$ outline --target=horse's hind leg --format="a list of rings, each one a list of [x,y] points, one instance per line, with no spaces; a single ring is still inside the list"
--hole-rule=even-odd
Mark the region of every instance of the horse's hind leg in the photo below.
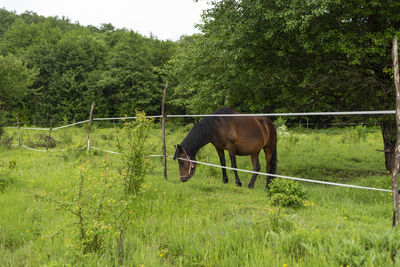
[[[251,159],[253,164],[253,171],[258,172],[260,171],[259,154],[258,152],[257,154],[255,154],[251,155]],[[248,188],[254,188],[254,186],[257,176],[257,174],[253,174],[250,183],[248,184]]]
[[[220,149],[218,149],[216,148],[220,161],[221,166],[225,167],[226,165],[224,150]],[[226,170],[225,168],[222,168],[223,181],[224,185],[226,183],[228,183],[228,179],[227,175]]]
[[[263,148],[265,153],[266,161],[267,165],[266,169],[267,173],[274,174],[275,174],[276,170],[277,156],[276,144],[273,149],[265,147]],[[267,177],[266,188],[270,189],[269,188],[269,184],[273,177],[268,175]]]
[[[228,151],[229,153],[232,168],[237,168],[236,160],[236,156],[234,152]],[[238,175],[237,170],[234,170],[234,174],[236,179],[236,185],[238,186],[242,186],[242,184],[240,180]]]

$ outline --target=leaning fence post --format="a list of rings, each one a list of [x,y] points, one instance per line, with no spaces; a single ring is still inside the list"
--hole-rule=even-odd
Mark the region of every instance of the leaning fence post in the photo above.
[[[163,145],[162,150],[163,148],[163,164],[164,174],[164,178],[167,179],[167,168],[166,153],[166,149],[165,130],[165,117],[166,119],[165,110],[165,102],[166,92],[168,85],[168,81],[165,86],[163,91],[162,104],[162,109],[161,107],[162,115],[162,133]]]
[[[398,54],[398,40],[396,35],[393,40],[392,55],[393,60],[394,80],[396,91],[396,117],[397,133],[396,137],[395,158],[395,166],[393,171],[392,180],[392,185],[393,207],[394,208],[393,215],[393,228],[399,224],[399,205],[398,182],[398,176],[400,160],[400,118],[400,90],[399,77]]]
[[[89,153],[90,147],[90,134],[92,122],[92,117],[95,103],[93,102],[91,106],[90,113],[89,121],[88,132],[88,141],[87,150]]]
[[[16,115],[17,126],[18,140],[19,148],[23,147],[22,146],[22,144],[20,134],[20,127],[18,115],[18,111]]]

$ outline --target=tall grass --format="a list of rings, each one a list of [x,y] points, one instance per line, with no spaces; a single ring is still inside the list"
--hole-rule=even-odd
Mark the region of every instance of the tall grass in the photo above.
[[[54,138],[61,142],[55,150],[64,150],[57,152],[39,152],[1,148],[0,169],[0,179],[8,180],[0,194],[0,257],[3,266],[61,266],[65,265],[136,266],[345,266],[386,266],[399,263],[400,234],[398,229],[391,229],[392,209],[390,193],[369,191],[303,183],[299,184],[307,193],[307,199],[301,208],[279,207],[271,205],[271,197],[265,190],[265,177],[259,176],[253,190],[237,187],[233,182],[233,173],[228,172],[229,184],[223,184],[221,170],[199,165],[195,176],[187,183],[179,182],[177,162],[168,161],[168,181],[163,179],[161,158],[152,158],[150,171],[146,178],[133,208],[134,215],[133,223],[126,230],[122,263],[118,261],[118,244],[112,236],[106,236],[101,252],[88,254],[81,258],[76,258],[68,245],[76,233],[70,228],[60,229],[61,225],[76,222],[65,211],[53,209],[49,204],[33,199],[31,194],[36,190],[57,192],[63,189],[76,173],[76,166],[89,158],[100,163],[106,156],[115,172],[122,165],[120,156],[93,150],[89,153],[76,148],[84,147],[86,132],[83,126],[54,132]],[[327,132],[316,130],[286,130],[288,134],[281,135],[278,142],[278,174],[288,175],[386,188],[390,188],[390,176],[385,173],[383,154],[374,150],[382,147],[381,134],[377,132],[358,133],[364,129],[351,128],[345,131]],[[120,127],[102,129],[95,126],[93,132],[93,146],[116,151]],[[173,145],[180,142],[191,125],[167,131],[167,154],[171,155],[174,151]],[[155,154],[161,154],[161,130],[154,126],[145,146]],[[198,155],[196,159],[218,164],[217,154],[211,145],[206,145]],[[239,157],[238,168],[252,169],[249,157]],[[238,173],[244,184],[250,180],[250,174]],[[265,158],[260,154],[262,167],[265,168]],[[33,131],[23,135],[35,138]],[[15,164],[10,169],[10,160]]]

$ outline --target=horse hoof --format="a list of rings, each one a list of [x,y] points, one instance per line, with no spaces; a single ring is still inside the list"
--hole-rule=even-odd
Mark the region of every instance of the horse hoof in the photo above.
[[[228,183],[228,179],[223,179],[223,183],[226,184]]]
[[[236,184],[239,188],[240,187],[242,186],[242,183],[240,182]]]
[[[254,187],[254,185],[250,184],[248,186],[249,189],[253,189]]]

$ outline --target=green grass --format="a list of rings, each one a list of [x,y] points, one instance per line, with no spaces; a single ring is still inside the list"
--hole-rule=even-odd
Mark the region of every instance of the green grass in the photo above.
[[[321,185],[301,183],[307,193],[307,200],[304,206],[298,209],[273,207],[270,203],[270,197],[265,190],[265,177],[259,176],[253,190],[235,187],[232,171],[228,171],[229,184],[223,184],[220,169],[199,165],[194,177],[186,183],[179,182],[177,163],[168,159],[168,181],[163,180],[162,158],[151,158],[152,167],[135,208],[135,223],[128,227],[124,244],[123,266],[287,266],[392,266],[392,254],[400,248],[400,233],[392,228],[392,201],[390,193],[386,193]],[[0,256],[2,266],[62,266],[66,265],[91,266],[109,266],[118,265],[117,244],[110,238],[99,253],[86,255],[82,258],[77,258],[68,246],[69,240],[77,234],[72,225],[75,219],[63,211],[53,209],[51,204],[33,199],[32,193],[36,190],[57,193],[67,185],[77,173],[77,166],[89,157],[99,162],[106,156],[111,162],[115,172],[121,167],[120,156],[92,150],[88,155],[86,151],[75,149],[86,145],[87,129],[76,127],[52,132],[55,139],[61,142],[55,150],[65,150],[57,152],[36,152],[23,149],[1,150],[0,167],[0,181],[4,181],[3,189],[0,193]],[[383,153],[374,151],[382,148],[381,134],[377,132],[367,132],[365,138],[359,138],[355,129],[348,129],[344,132],[332,133],[315,130],[289,131],[289,135],[280,135],[278,146],[278,174],[391,189],[391,177],[385,173]],[[95,128],[92,137],[92,146],[116,151],[117,137],[120,131],[116,128]],[[173,145],[180,142],[191,125],[167,129],[167,154],[173,155]],[[161,130],[154,128],[147,146],[151,154],[161,154]],[[210,144],[199,152],[197,160],[219,164],[217,154]],[[238,168],[251,169],[250,157],[239,157]],[[26,131],[23,139],[37,140],[36,132]],[[251,174],[238,173],[244,185],[249,182]],[[261,170],[265,170],[265,157],[260,154]],[[16,161],[15,169],[9,169],[9,161]],[[394,253],[395,265],[399,265],[400,257]],[[16,132],[8,130],[10,136]]]

